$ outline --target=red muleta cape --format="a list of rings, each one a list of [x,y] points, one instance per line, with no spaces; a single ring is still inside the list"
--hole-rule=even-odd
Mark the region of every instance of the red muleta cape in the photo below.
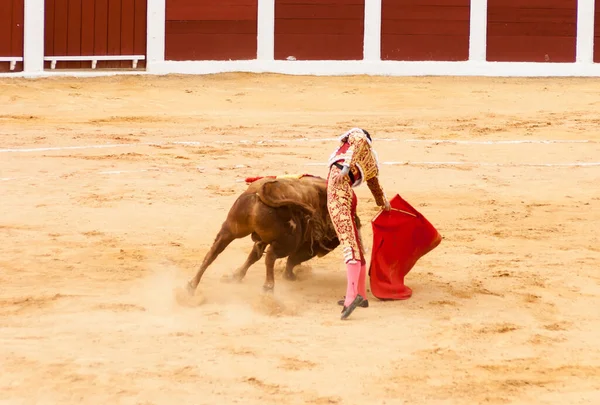
[[[412,290],[404,284],[404,278],[420,258],[438,246],[442,239],[441,235],[425,217],[397,194],[390,202],[392,209],[388,212],[383,211],[372,220],[373,238],[373,245],[369,272],[371,292],[376,297],[382,300],[401,300],[411,298]]]

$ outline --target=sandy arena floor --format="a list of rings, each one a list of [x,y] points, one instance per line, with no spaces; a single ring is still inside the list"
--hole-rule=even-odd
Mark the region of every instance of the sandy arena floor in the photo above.
[[[600,166],[571,164],[600,161],[600,79],[325,78],[230,74],[200,77],[144,77],[21,79],[0,79],[0,404],[361,404],[600,404],[600,190]],[[274,297],[263,297],[264,261],[257,262],[241,285],[224,284],[219,280],[243,262],[251,245],[250,239],[235,241],[207,271],[198,291],[206,301],[198,306],[181,306],[173,294],[193,275],[248,176],[305,172],[325,176],[325,166],[307,164],[325,162],[336,142],[327,141],[355,125],[372,131],[381,160],[411,163],[382,167],[382,184],[390,196],[399,193],[424,214],[445,237],[441,245],[418,263],[406,279],[415,292],[409,301],[382,302],[370,296],[371,308],[357,310],[348,321],[340,321],[337,301],[346,291],[340,250],[297,269],[298,282],[282,280],[279,262]],[[371,248],[370,219],[378,212],[366,185],[357,189],[366,245]],[[532,143],[481,143],[480,141],[528,140]],[[539,140],[568,140],[564,143],[543,143]]]

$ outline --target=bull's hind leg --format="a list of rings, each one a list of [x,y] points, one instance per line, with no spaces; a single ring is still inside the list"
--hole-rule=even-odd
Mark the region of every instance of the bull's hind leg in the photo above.
[[[267,246],[267,244],[261,241],[254,243],[253,248],[244,264],[239,268],[232,274],[232,279],[235,281],[241,281],[245,276],[249,268],[259,260],[263,255]]]
[[[205,257],[198,271],[193,279],[188,282],[188,290],[190,294],[193,294],[207,268],[212,264],[219,254],[223,252],[226,247],[236,238],[225,222],[216,237],[211,248]]]

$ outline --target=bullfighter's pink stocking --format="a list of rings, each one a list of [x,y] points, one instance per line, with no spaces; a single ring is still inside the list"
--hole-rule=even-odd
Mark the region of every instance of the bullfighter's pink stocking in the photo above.
[[[358,292],[362,297],[362,298],[366,300],[367,299],[366,282],[366,263],[361,263],[360,274],[359,273],[358,286]]]
[[[356,297],[358,293],[359,280],[361,268],[361,262],[351,261],[346,264],[347,268],[347,289],[344,304],[344,306],[348,307]]]

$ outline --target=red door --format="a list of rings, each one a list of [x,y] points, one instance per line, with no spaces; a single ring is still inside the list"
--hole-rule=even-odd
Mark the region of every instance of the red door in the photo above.
[[[381,60],[424,61],[468,61],[469,53],[470,19],[470,0],[382,0],[382,23]]]
[[[11,61],[3,61],[2,58],[8,58],[23,57],[24,17],[24,0],[0,0],[0,72],[6,72],[10,71],[11,65]],[[23,66],[22,62],[13,62],[14,71],[21,71]]]
[[[577,8],[577,0],[488,0],[487,61],[520,62],[575,62],[576,58]]]
[[[364,24],[364,16],[365,0],[341,0],[329,1],[307,0],[275,0],[275,25],[274,52],[276,60],[283,60],[292,57],[298,60],[363,60]]]
[[[166,0],[165,55],[165,60],[192,60],[196,61],[207,60],[251,60],[257,58],[257,28],[258,0]]]
[[[116,55],[146,55],[146,38],[147,0],[45,0],[45,56],[93,56]],[[132,63],[129,59],[125,61],[98,61],[96,68],[131,68]],[[57,62],[56,69],[66,68],[70,69],[79,68],[90,69],[91,61]],[[139,61],[138,68],[145,68],[145,61]],[[45,67],[50,69],[50,62],[45,62]]]

